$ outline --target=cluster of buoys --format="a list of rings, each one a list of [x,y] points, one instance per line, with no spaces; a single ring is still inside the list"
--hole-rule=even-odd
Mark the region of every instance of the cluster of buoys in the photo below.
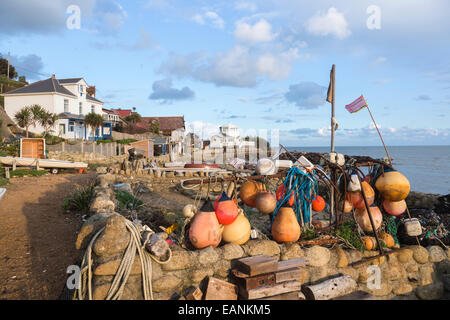
[[[250,180],[247,181],[241,185],[239,195],[243,203],[250,207],[255,208],[256,206],[256,198],[259,192],[265,192],[266,188],[264,184],[258,181]]]
[[[379,176],[375,183],[375,187],[380,194],[383,199],[384,199],[382,205],[385,211],[389,214],[393,216],[398,216],[405,212],[406,208],[407,208],[405,200],[408,195],[410,191],[410,184],[407,178],[403,175],[397,171],[393,170],[387,170]]]
[[[379,239],[387,248],[391,248],[394,247],[395,243],[394,238],[389,234],[385,232],[379,234]],[[373,250],[377,249],[377,245],[375,237],[367,236],[366,236],[362,238],[363,242],[366,250]]]

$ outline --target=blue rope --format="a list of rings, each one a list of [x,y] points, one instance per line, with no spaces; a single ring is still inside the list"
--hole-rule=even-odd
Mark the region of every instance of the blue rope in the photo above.
[[[314,176],[315,172],[314,170],[310,173],[306,173],[302,171],[297,167],[292,167],[289,171],[284,181],[284,195],[277,203],[276,209],[274,211],[272,219],[272,224],[278,212],[282,206],[289,203],[289,199],[294,195],[294,202],[293,209],[296,215],[298,221],[301,225],[301,219],[303,216],[303,221],[305,223],[309,222],[311,218],[310,207],[311,202],[316,199],[318,192],[318,183]]]

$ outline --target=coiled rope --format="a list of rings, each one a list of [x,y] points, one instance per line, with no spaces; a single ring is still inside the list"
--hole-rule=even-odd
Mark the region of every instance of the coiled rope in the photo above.
[[[316,179],[314,169],[310,172],[304,172],[297,167],[292,167],[289,171],[283,184],[284,186],[284,195],[277,203],[276,209],[274,211],[272,219],[272,224],[280,208],[284,205],[288,203],[292,195],[294,196],[294,204],[293,209],[299,222],[302,226],[306,223],[310,222],[311,218],[311,202],[316,199],[318,192],[318,184]]]
[[[139,256],[141,268],[143,295],[145,300],[153,300],[152,281],[152,266],[151,259],[160,264],[166,264],[171,260],[172,252],[169,247],[169,258],[165,261],[161,261],[156,258],[145,249],[145,245],[148,241],[149,237],[142,242],[141,231],[148,231],[152,234],[154,233],[150,228],[137,225],[129,220],[126,220],[126,227],[130,234],[129,242],[113,280],[105,300],[120,300],[122,296],[125,285],[131,272],[137,250]],[[86,250],[81,264],[80,281],[80,286],[75,292],[75,299],[81,300],[85,300],[87,294],[88,300],[92,300],[92,247],[96,240],[104,231],[106,227],[103,227],[93,236]]]

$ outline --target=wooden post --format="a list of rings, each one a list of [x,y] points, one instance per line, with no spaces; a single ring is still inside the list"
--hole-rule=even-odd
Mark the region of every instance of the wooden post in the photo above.
[[[36,170],[39,170],[40,169],[39,164],[39,159],[40,158],[36,159]]]
[[[356,290],[357,286],[356,281],[352,277],[348,275],[342,276],[327,280],[315,285],[303,286],[302,290],[307,300],[327,300],[341,296],[351,293]]]
[[[10,170],[9,172],[10,168],[9,167],[5,167],[5,175],[6,179],[10,179]]]
[[[103,155],[103,143],[101,143],[100,146],[100,154]]]
[[[65,152],[65,143],[63,140],[62,145],[62,152]]]
[[[15,171],[16,169],[16,160],[14,157],[13,161],[12,165],[13,163],[13,169],[11,170]]]
[[[84,140],[82,140],[81,143],[81,154],[85,153],[84,152]]]

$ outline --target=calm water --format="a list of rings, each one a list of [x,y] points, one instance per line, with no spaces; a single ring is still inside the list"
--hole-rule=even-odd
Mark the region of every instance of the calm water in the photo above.
[[[408,178],[411,184],[411,190],[430,193],[445,194],[450,194],[450,146],[399,146],[395,147],[388,147],[389,154],[393,160],[394,167]],[[383,147],[343,147],[335,146],[336,152],[342,153],[351,156],[369,156],[376,159],[386,157],[385,151]],[[288,150],[295,150],[303,152],[329,152],[330,147],[289,147]]]

